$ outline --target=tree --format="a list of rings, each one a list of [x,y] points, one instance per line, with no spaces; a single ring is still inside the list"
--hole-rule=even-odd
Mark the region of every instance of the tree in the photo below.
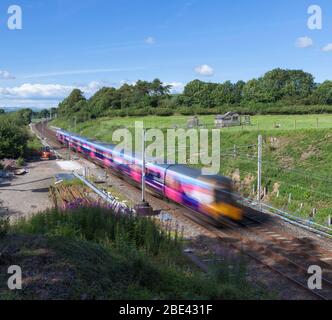
[[[214,105],[216,106],[220,106],[226,104],[231,104],[235,103],[234,86],[230,81],[228,81],[217,85],[211,94],[213,95],[214,99]]]
[[[120,109],[121,105],[120,99],[116,89],[114,88],[109,88],[105,87],[96,92],[95,94],[88,102],[88,109],[92,116],[93,117],[99,117],[105,115],[110,108],[115,109]]]
[[[262,79],[264,87],[268,90],[270,96],[272,101],[276,101],[289,98],[294,98],[298,100],[309,97],[312,93],[315,87],[314,78],[312,75],[301,70],[291,70],[275,69],[266,73]]]
[[[218,84],[210,83],[206,83],[199,80],[195,80],[191,82],[190,82],[185,86],[184,93],[185,99],[188,105],[190,106],[199,105],[204,108],[211,108],[215,107],[215,102],[212,94],[210,93],[217,88]]]
[[[3,114],[5,114],[5,110],[4,109],[0,109],[0,115]]]
[[[33,111],[30,109],[21,109],[23,110],[19,110],[17,113],[13,113],[16,115],[16,123],[19,124],[26,125],[26,126],[30,124],[33,115]]]
[[[166,96],[170,94],[170,91],[172,87],[171,85],[164,85],[161,81],[160,79],[154,79],[152,83],[151,84],[152,94],[158,96]]]
[[[50,109],[50,114],[52,117],[53,118],[57,115],[58,111],[58,109],[54,107]]]
[[[314,97],[317,99],[318,103],[323,104],[332,105],[332,81],[325,81],[325,82],[317,86],[317,87],[314,93]]]
[[[45,119],[50,117],[50,111],[48,109],[44,109],[40,111],[39,116],[40,118]]]
[[[16,158],[24,156],[25,151],[27,146],[28,136],[26,131],[24,127],[17,125],[10,120],[10,118],[6,119],[0,119],[0,159],[7,158]]]
[[[272,102],[275,100],[270,89],[267,87],[266,82],[264,82],[262,78],[258,79],[254,79],[247,82],[243,88],[243,102],[250,102],[257,103],[261,102],[265,103]]]
[[[243,98],[243,89],[246,83],[243,81],[237,81],[239,82],[235,83],[233,90],[234,99],[234,103],[236,104],[240,104]]]
[[[77,110],[77,105],[75,109],[76,104],[81,101],[86,101],[86,99],[83,94],[81,90],[77,89],[74,89],[68,97],[62,102],[59,105],[58,111],[60,115],[65,117],[73,114],[78,111]]]
[[[261,78],[248,81],[243,88],[243,98],[246,102],[263,103],[271,103],[280,101],[289,102],[289,104],[300,103],[305,99],[310,97],[315,87],[314,79],[312,75],[301,70],[291,70],[275,69],[268,72]]]

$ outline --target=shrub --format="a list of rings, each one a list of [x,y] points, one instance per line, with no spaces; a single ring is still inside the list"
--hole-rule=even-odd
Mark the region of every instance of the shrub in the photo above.
[[[25,162],[24,158],[21,157],[20,156],[16,162],[18,167],[23,167],[25,163]]]
[[[219,109],[215,108],[202,108],[201,107],[193,109],[195,110],[195,114],[200,115],[209,115],[220,114]]]
[[[172,251],[171,249],[177,250],[178,245],[177,241],[172,239],[169,235],[164,232],[151,220],[147,218],[122,216],[116,215],[110,210],[97,207],[74,209],[67,212],[62,212],[55,210],[34,216],[30,221],[21,220],[16,226],[20,231],[37,234],[44,234],[74,238],[77,238],[113,246],[119,248],[131,247],[145,251],[153,255],[157,255],[161,252]]]
[[[16,125],[8,119],[0,119],[0,158],[15,158],[22,157],[26,151],[28,139],[29,139],[27,131],[24,127]]]
[[[182,108],[178,108],[177,111],[179,113],[182,115],[194,115],[195,113],[193,109],[189,107],[180,107]]]
[[[160,116],[170,116],[174,115],[174,110],[167,108],[159,108],[155,109],[155,115]]]
[[[137,117],[141,117],[148,116],[150,114],[150,110],[147,108],[143,108],[145,109],[131,109],[128,111],[128,115],[130,116]]]
[[[127,111],[125,110],[118,110],[116,113],[118,117],[127,117]]]
[[[0,239],[6,236],[9,231],[10,227],[9,218],[0,218]]]

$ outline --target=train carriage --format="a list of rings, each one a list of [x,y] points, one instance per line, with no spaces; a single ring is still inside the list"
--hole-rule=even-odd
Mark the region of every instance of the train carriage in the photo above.
[[[165,165],[156,164],[148,159],[146,165],[146,182],[147,188],[161,196],[214,219],[218,221],[221,217],[226,217],[237,221],[242,219],[243,215],[243,210],[240,204],[235,199],[231,179],[217,175],[209,176],[203,176],[200,170],[181,165]],[[103,166],[111,169],[138,185],[142,180],[142,156],[138,153],[131,155],[122,152],[118,152],[115,145],[105,143],[86,138],[63,130],[57,130],[57,138],[60,143],[68,145],[74,150],[82,154],[93,161],[98,163]]]

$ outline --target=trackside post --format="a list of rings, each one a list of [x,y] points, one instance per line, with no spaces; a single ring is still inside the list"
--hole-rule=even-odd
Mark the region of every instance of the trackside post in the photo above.
[[[263,140],[262,135],[259,135],[258,138],[258,163],[257,182],[257,200],[261,205],[262,184],[262,148]]]

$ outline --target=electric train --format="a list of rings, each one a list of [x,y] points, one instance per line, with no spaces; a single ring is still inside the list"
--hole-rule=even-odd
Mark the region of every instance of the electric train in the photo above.
[[[201,214],[209,217],[218,222],[223,217],[238,221],[242,219],[244,214],[242,206],[235,200],[232,181],[228,178],[219,175],[203,176],[200,170],[181,165],[156,164],[151,161],[147,160],[146,165],[146,187],[152,192]],[[142,161],[141,156],[137,155],[129,156],[126,152],[119,153],[116,149],[115,145],[104,143],[62,130],[56,130],[57,140],[62,144],[67,146],[94,162],[111,169],[125,178],[138,185],[142,182]]]

